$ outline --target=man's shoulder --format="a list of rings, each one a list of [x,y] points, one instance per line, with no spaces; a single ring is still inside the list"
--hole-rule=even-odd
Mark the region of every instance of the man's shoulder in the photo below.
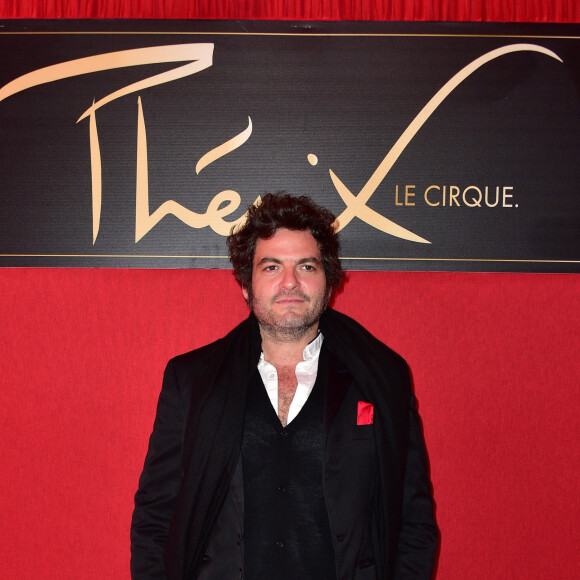
[[[169,364],[173,366],[177,369],[186,369],[213,362],[226,351],[229,344],[236,336],[240,334],[249,323],[246,318],[224,336],[212,342],[187,352],[177,355],[170,359]]]
[[[325,337],[329,337],[329,342],[338,343],[342,349],[347,352],[351,351],[356,353],[362,357],[376,357],[392,364],[407,366],[407,364],[403,357],[388,346],[357,321],[351,317],[345,314],[329,308],[325,313],[322,331]]]
[[[224,337],[222,337],[212,342],[184,353],[179,354],[171,358],[169,362],[171,364],[178,367],[189,366],[199,361],[205,360],[212,357],[212,353],[219,351],[220,345],[224,342]]]
[[[400,409],[397,402],[404,406],[408,404],[408,399],[411,387],[410,370],[404,358],[390,348],[355,320],[347,315],[328,309],[324,317],[324,327],[322,331],[331,351],[335,356],[350,372],[360,386],[364,386],[369,397],[376,402],[387,401],[391,409]],[[386,399],[382,397],[389,392]]]

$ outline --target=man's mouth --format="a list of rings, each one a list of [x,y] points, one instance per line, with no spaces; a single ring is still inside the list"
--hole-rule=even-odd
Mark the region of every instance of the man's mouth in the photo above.
[[[289,294],[283,293],[281,294],[275,295],[273,301],[278,304],[307,302],[311,301],[307,295],[300,293],[295,293]]]

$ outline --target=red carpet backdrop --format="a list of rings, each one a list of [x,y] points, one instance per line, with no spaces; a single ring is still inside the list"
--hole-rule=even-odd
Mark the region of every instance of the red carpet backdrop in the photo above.
[[[437,580],[572,579],[578,577],[578,419],[580,278],[575,274],[416,272],[352,272],[333,306],[354,317],[407,359],[411,368],[429,450],[441,541]],[[2,537],[0,577],[15,579],[123,580],[129,577],[129,526],[133,498],[152,425],[163,369],[168,358],[219,337],[247,314],[240,291],[228,270],[1,268],[0,273],[0,396],[1,422],[0,526]],[[580,5],[574,0],[460,0],[279,2],[268,1],[179,3],[170,1],[94,2],[24,0],[0,4],[0,18],[151,18],[204,19],[474,21],[580,23]],[[0,186],[2,197],[11,194]]]

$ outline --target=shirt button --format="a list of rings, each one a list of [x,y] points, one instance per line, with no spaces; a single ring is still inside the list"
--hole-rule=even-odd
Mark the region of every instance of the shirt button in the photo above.
[[[282,437],[286,437],[288,434],[289,433],[285,430],[284,430],[280,432],[280,434]]]
[[[274,373],[270,373],[269,376],[270,379],[275,379],[276,375]]]
[[[277,541],[276,544],[277,547],[282,548],[283,548],[285,544],[284,543],[283,541]]]

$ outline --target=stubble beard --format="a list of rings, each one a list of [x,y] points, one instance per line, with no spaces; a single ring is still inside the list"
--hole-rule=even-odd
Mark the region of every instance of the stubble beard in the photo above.
[[[313,326],[317,324],[328,303],[328,292],[314,298],[298,292],[283,292],[276,295],[266,305],[261,301],[257,301],[250,290],[248,301],[249,306],[258,320],[261,329],[268,337],[277,342],[296,342],[309,334]],[[274,313],[272,308],[276,300],[282,297],[293,297],[298,297],[306,301],[311,307],[301,314],[290,312],[282,316]]]

